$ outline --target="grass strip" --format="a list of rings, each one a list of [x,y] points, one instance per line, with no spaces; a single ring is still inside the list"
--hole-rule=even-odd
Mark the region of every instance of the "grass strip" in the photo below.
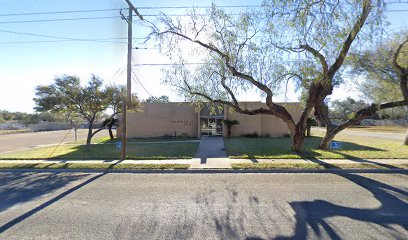
[[[236,164],[232,164],[232,169],[408,169],[408,164],[390,165],[385,166],[371,163],[364,163],[342,164],[334,164],[304,163],[240,163]]]
[[[401,142],[375,138],[341,135],[335,137],[336,141],[342,142],[342,149],[336,150],[321,150],[317,148],[323,138],[320,136],[309,137],[305,139],[302,153],[298,154],[292,152],[290,148],[292,140],[288,137],[264,138],[246,138],[242,137],[232,138],[228,138],[224,140],[227,153],[230,158],[247,159],[408,159],[408,146],[404,146]]]
[[[124,164],[118,163],[120,164],[110,163],[48,163],[0,163],[0,169],[99,169],[103,170],[112,169],[188,169],[189,164]]]

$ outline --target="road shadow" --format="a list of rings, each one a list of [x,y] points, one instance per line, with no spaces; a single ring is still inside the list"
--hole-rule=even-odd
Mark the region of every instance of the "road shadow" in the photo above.
[[[309,234],[307,229],[308,225],[319,239],[323,237],[323,231],[332,239],[342,239],[341,233],[336,232],[336,228],[327,221],[328,218],[337,217],[346,217],[346,218],[379,225],[391,231],[396,229],[390,225],[397,225],[408,231],[408,220],[407,216],[408,208],[408,204],[405,202],[408,196],[408,191],[397,188],[375,180],[355,174],[344,173],[337,175],[347,179],[352,182],[364,188],[372,193],[374,198],[380,202],[381,206],[377,208],[373,209],[355,208],[340,206],[324,200],[305,201],[293,202],[289,203],[292,208],[295,212],[295,216],[296,222],[293,236],[280,236],[274,239],[307,239]]]
[[[41,196],[52,192],[67,185],[72,182],[89,177],[89,174],[74,175],[65,173],[25,173],[11,172],[6,174],[6,176],[0,180],[2,186],[0,196],[1,196],[0,209],[4,211],[14,205],[30,201]],[[77,185],[72,187],[40,205],[0,226],[0,233],[1,233],[21,222],[38,212],[63,198],[106,174],[106,172],[94,176]]]
[[[36,173],[36,174],[24,172],[2,172],[0,180],[0,212],[4,211],[13,206],[22,203],[31,201],[46,194],[50,193],[71,183],[72,182],[85,178],[90,175],[86,174],[77,174],[77,175],[62,173]]]

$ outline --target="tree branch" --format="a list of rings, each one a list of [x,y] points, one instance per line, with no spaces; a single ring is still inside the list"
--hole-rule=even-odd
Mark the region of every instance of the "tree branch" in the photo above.
[[[398,58],[401,51],[403,47],[407,42],[408,44],[408,37],[406,40],[399,45],[393,57],[393,61],[392,62],[395,69],[397,70],[398,76],[400,79],[400,86],[402,94],[405,100],[408,100],[408,67],[405,68],[398,64]]]
[[[354,40],[365,23],[366,20],[372,8],[371,4],[371,0],[363,0],[363,9],[358,19],[355,23],[354,25],[343,44],[342,48],[334,63],[330,67],[328,72],[330,79],[334,77],[335,74],[339,69],[342,65],[352,44]]]
[[[354,125],[358,124],[363,120],[371,116],[378,111],[381,110],[392,108],[400,106],[407,106],[408,104],[408,100],[400,100],[402,101],[397,101],[380,104],[373,104],[356,112],[353,118],[333,128],[333,131],[337,133],[352,125]]]
[[[305,50],[313,54],[313,56],[317,58],[320,62],[322,66],[323,70],[323,76],[325,76],[326,77],[328,73],[328,65],[324,56],[317,50],[310,46],[306,44],[305,45],[301,45],[300,48]]]

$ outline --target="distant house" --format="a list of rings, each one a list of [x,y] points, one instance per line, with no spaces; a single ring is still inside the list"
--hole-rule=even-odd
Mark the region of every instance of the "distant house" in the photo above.
[[[211,109],[206,105],[198,112],[194,104],[186,102],[171,102],[167,103],[143,103],[143,112],[127,112],[127,137],[148,137],[179,136],[194,137],[199,138],[203,135],[213,135],[226,136],[226,128],[223,123],[223,119],[237,120],[241,123],[232,127],[232,136],[239,136],[255,133],[260,136],[266,136],[277,137],[287,135],[289,131],[287,125],[283,121],[276,117],[271,115],[248,115],[235,112],[228,107]],[[285,106],[292,115],[295,121],[299,119],[302,111],[300,103],[279,103]],[[240,102],[241,108],[254,109],[262,107],[267,108],[266,104],[261,102]],[[116,134],[120,137],[120,126]]]

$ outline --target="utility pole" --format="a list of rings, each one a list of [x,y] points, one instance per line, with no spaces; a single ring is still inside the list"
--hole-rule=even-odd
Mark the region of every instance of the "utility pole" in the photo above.
[[[121,151],[121,159],[122,161],[126,159],[127,135],[126,130],[127,132],[127,125],[126,112],[131,106],[131,99],[132,95],[131,90],[131,80],[132,68],[131,64],[132,56],[132,16],[134,11],[138,17],[143,21],[143,17],[137,10],[130,1],[131,0],[126,0],[129,7],[128,17],[127,19],[121,14],[123,19],[127,20],[128,26],[128,42],[127,65],[127,80],[126,99],[124,99],[122,113],[122,131],[121,136],[122,140]]]

